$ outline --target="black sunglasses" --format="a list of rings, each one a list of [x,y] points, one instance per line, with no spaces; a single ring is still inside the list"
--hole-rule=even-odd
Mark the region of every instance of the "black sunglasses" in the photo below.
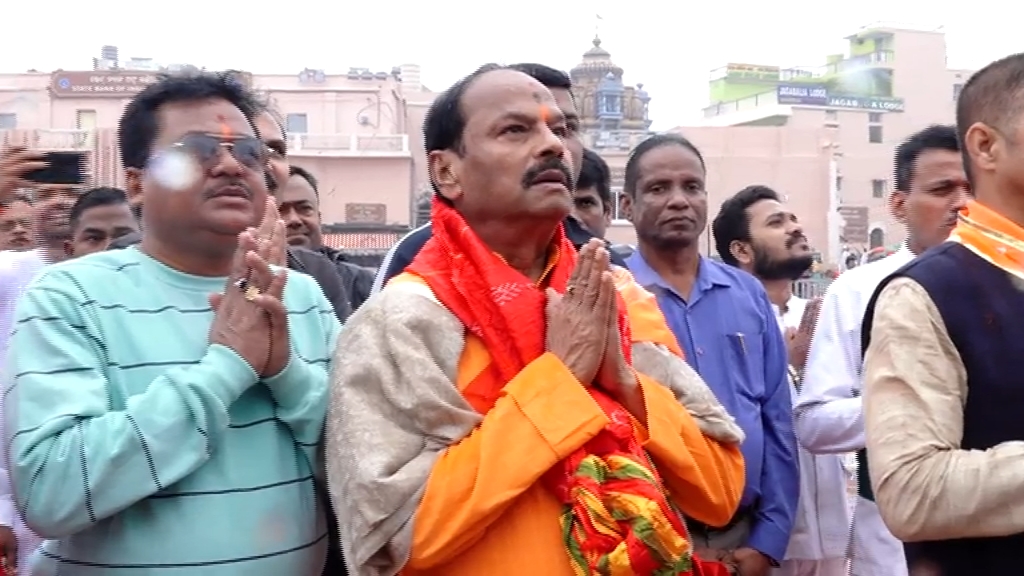
[[[205,168],[209,168],[219,160],[221,149],[225,149],[233,156],[236,161],[249,168],[260,169],[264,168],[269,158],[269,153],[265,144],[257,138],[246,136],[235,139],[227,140],[206,134],[194,133],[185,136],[178,142],[173,144],[171,148],[185,151]]]

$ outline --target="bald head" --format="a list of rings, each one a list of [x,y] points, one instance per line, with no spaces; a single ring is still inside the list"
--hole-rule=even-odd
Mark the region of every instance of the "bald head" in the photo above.
[[[503,67],[492,66],[483,68],[461,80],[436,100],[428,113],[425,125],[425,137],[431,181],[441,198],[457,207],[467,221],[480,223],[520,217],[539,218],[538,222],[551,224],[565,217],[571,207],[571,190],[574,184],[573,156],[565,144],[573,138],[564,114],[550,90],[530,75]]]
[[[1017,120],[1024,109],[1024,53],[1009,56],[988,65],[972,75],[961,91],[957,104],[957,130],[959,139],[963,144],[964,166],[970,179],[972,165],[968,131],[978,124],[986,126],[1011,142],[1015,141]]]
[[[522,89],[526,87],[532,90],[532,97],[539,104],[543,101],[547,103],[554,102],[550,91],[538,80],[523,72],[496,64],[486,64],[454,84],[435,100],[429,110],[424,123],[424,137],[427,152],[438,150],[447,150],[460,151],[463,144],[462,140],[468,115],[465,106],[468,99],[477,100],[478,93],[482,90],[489,94],[494,94],[503,89]],[[487,76],[487,81],[478,86],[479,81]]]
[[[459,106],[464,117],[468,119],[477,115],[487,113],[491,102],[500,99],[518,104],[501,111],[496,117],[520,118],[525,115],[536,116],[545,124],[560,124],[565,122],[564,115],[557,105],[551,92],[537,80],[522,72],[509,69],[498,69],[479,75],[467,87]]]

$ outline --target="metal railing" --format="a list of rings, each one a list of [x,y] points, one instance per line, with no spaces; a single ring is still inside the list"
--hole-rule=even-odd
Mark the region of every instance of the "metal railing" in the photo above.
[[[403,134],[393,135],[320,134],[315,133],[293,133],[288,136],[288,154],[301,155],[305,154],[320,155],[409,155],[408,136]]]
[[[777,90],[773,89],[772,90],[746,97],[741,99],[717,103],[707,107],[703,111],[705,118],[712,118],[723,115],[749,110],[753,110],[764,106],[768,106],[778,104]]]
[[[48,151],[85,151],[92,150],[95,146],[95,134],[93,130],[55,129],[10,129],[8,130],[0,130],[0,144],[14,146],[24,146],[32,149]]]
[[[793,284],[793,294],[799,298],[808,299],[812,299],[824,296],[830,282],[830,280],[826,279],[807,278],[795,281]]]

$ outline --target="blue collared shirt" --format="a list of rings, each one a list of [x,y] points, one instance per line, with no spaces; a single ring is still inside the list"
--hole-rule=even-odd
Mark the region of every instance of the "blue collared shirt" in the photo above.
[[[778,561],[783,561],[799,499],[799,469],[788,380],[787,351],[765,290],[758,280],[741,270],[701,257],[694,285],[690,296],[680,294],[655,272],[637,250],[625,261],[636,280],[656,296],[660,308],[691,366],[698,372],[747,435],[741,449],[745,460],[746,482],[740,507],[753,507],[754,521],[747,545]]]

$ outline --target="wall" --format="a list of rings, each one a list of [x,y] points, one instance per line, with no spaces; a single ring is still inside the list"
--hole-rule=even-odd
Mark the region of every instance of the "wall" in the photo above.
[[[903,240],[904,227],[892,217],[888,209],[887,197],[894,187],[894,157],[896,147],[910,135],[932,124],[953,124],[955,120],[955,103],[952,84],[965,82],[970,75],[969,71],[947,69],[945,62],[945,37],[941,33],[906,30],[895,30],[890,42],[895,59],[885,65],[893,70],[893,93],[905,101],[905,112],[879,113],[874,123],[870,112],[858,110],[834,110],[829,120],[824,109],[794,108],[788,125],[806,129],[826,127],[827,138],[839,144],[838,166],[842,179],[841,199],[845,205],[868,206],[871,226],[881,227],[885,233],[885,243],[890,246]],[[869,126],[873,123],[882,126],[883,140],[880,144],[868,141]],[[881,198],[874,197],[871,180],[885,180],[885,195]]]
[[[70,130],[77,129],[77,110],[92,110],[96,111],[97,127],[116,127],[121,114],[129,99],[109,96],[78,98],[51,98],[48,91],[51,80],[51,73],[27,73],[23,74],[0,74],[0,113],[13,113],[17,115],[17,128],[37,128]]]
[[[326,75],[319,82],[296,75],[253,75],[252,86],[270,101],[286,121],[289,114],[305,115],[305,134],[289,134],[292,161],[310,170],[318,178],[324,191],[324,223],[346,223],[345,203],[385,204],[384,224],[409,224],[411,190],[426,183],[426,173],[421,128],[426,109],[435,95],[419,85],[417,65],[404,65],[401,80],[390,74],[361,72],[356,74]],[[0,141],[21,142],[40,149],[79,149],[91,152],[92,184],[124,185],[117,149],[116,126],[132,94],[145,84],[133,82],[130,90],[125,85],[123,95],[91,89],[86,96],[67,93],[51,95],[53,85],[66,76],[85,82],[89,75],[154,77],[150,72],[0,74],[0,114],[16,114],[17,131],[0,131]],[[413,136],[407,144],[402,138],[407,132]],[[85,110],[95,111],[95,115],[78,113]],[[407,99],[413,103],[409,113]]]
[[[701,240],[701,253],[714,253],[710,224],[724,200],[748,185],[759,184],[766,185],[786,196],[788,204],[802,221],[811,243],[823,251],[827,236],[824,214],[828,204],[828,175],[829,155],[822,145],[827,139],[824,130],[787,127],[684,127],[672,130],[685,136],[701,150],[707,164],[708,226]],[[635,232],[628,222],[619,221],[613,224],[607,236],[614,242],[635,244]],[[613,172],[625,168],[626,154],[606,158]]]
[[[308,170],[315,175],[320,184],[321,212],[323,224],[357,223],[346,217],[346,204],[384,204],[386,212],[384,221],[374,223],[408,225],[410,221],[410,204],[408,191],[412,174],[412,162],[410,158],[368,158],[362,157],[346,158],[328,157],[307,158],[292,158],[291,162]]]
[[[861,45],[851,42],[850,48],[852,59],[859,57],[865,64],[862,77],[880,79],[891,78],[891,94],[904,102],[904,112],[874,112],[867,110],[798,106],[779,106],[773,97],[762,102],[749,99],[742,101],[748,107],[724,106],[709,108],[711,112],[725,115],[715,120],[736,124],[750,120],[750,114],[763,110],[762,122],[767,123],[784,123],[786,129],[805,131],[823,130],[823,140],[836,145],[837,163],[842,185],[840,196],[844,205],[868,207],[869,230],[876,227],[883,231],[886,246],[896,244],[904,238],[904,228],[889,215],[887,199],[895,184],[893,174],[895,148],[911,134],[933,124],[953,124],[955,120],[955,85],[965,83],[972,72],[947,69],[945,36],[940,32],[899,29],[884,29],[888,36],[875,40],[865,40]],[[824,204],[819,214],[797,206],[798,213],[810,214],[803,220],[818,219],[824,224],[826,213]],[[869,142],[870,125],[881,126],[882,143]],[[885,181],[881,196],[874,194],[873,180]],[[871,58],[877,51],[886,51],[883,58]],[[836,67],[849,66],[853,61],[836,62]],[[736,114],[733,122],[727,114]],[[820,77],[813,82],[822,83]],[[787,82],[797,83],[796,78]]]

